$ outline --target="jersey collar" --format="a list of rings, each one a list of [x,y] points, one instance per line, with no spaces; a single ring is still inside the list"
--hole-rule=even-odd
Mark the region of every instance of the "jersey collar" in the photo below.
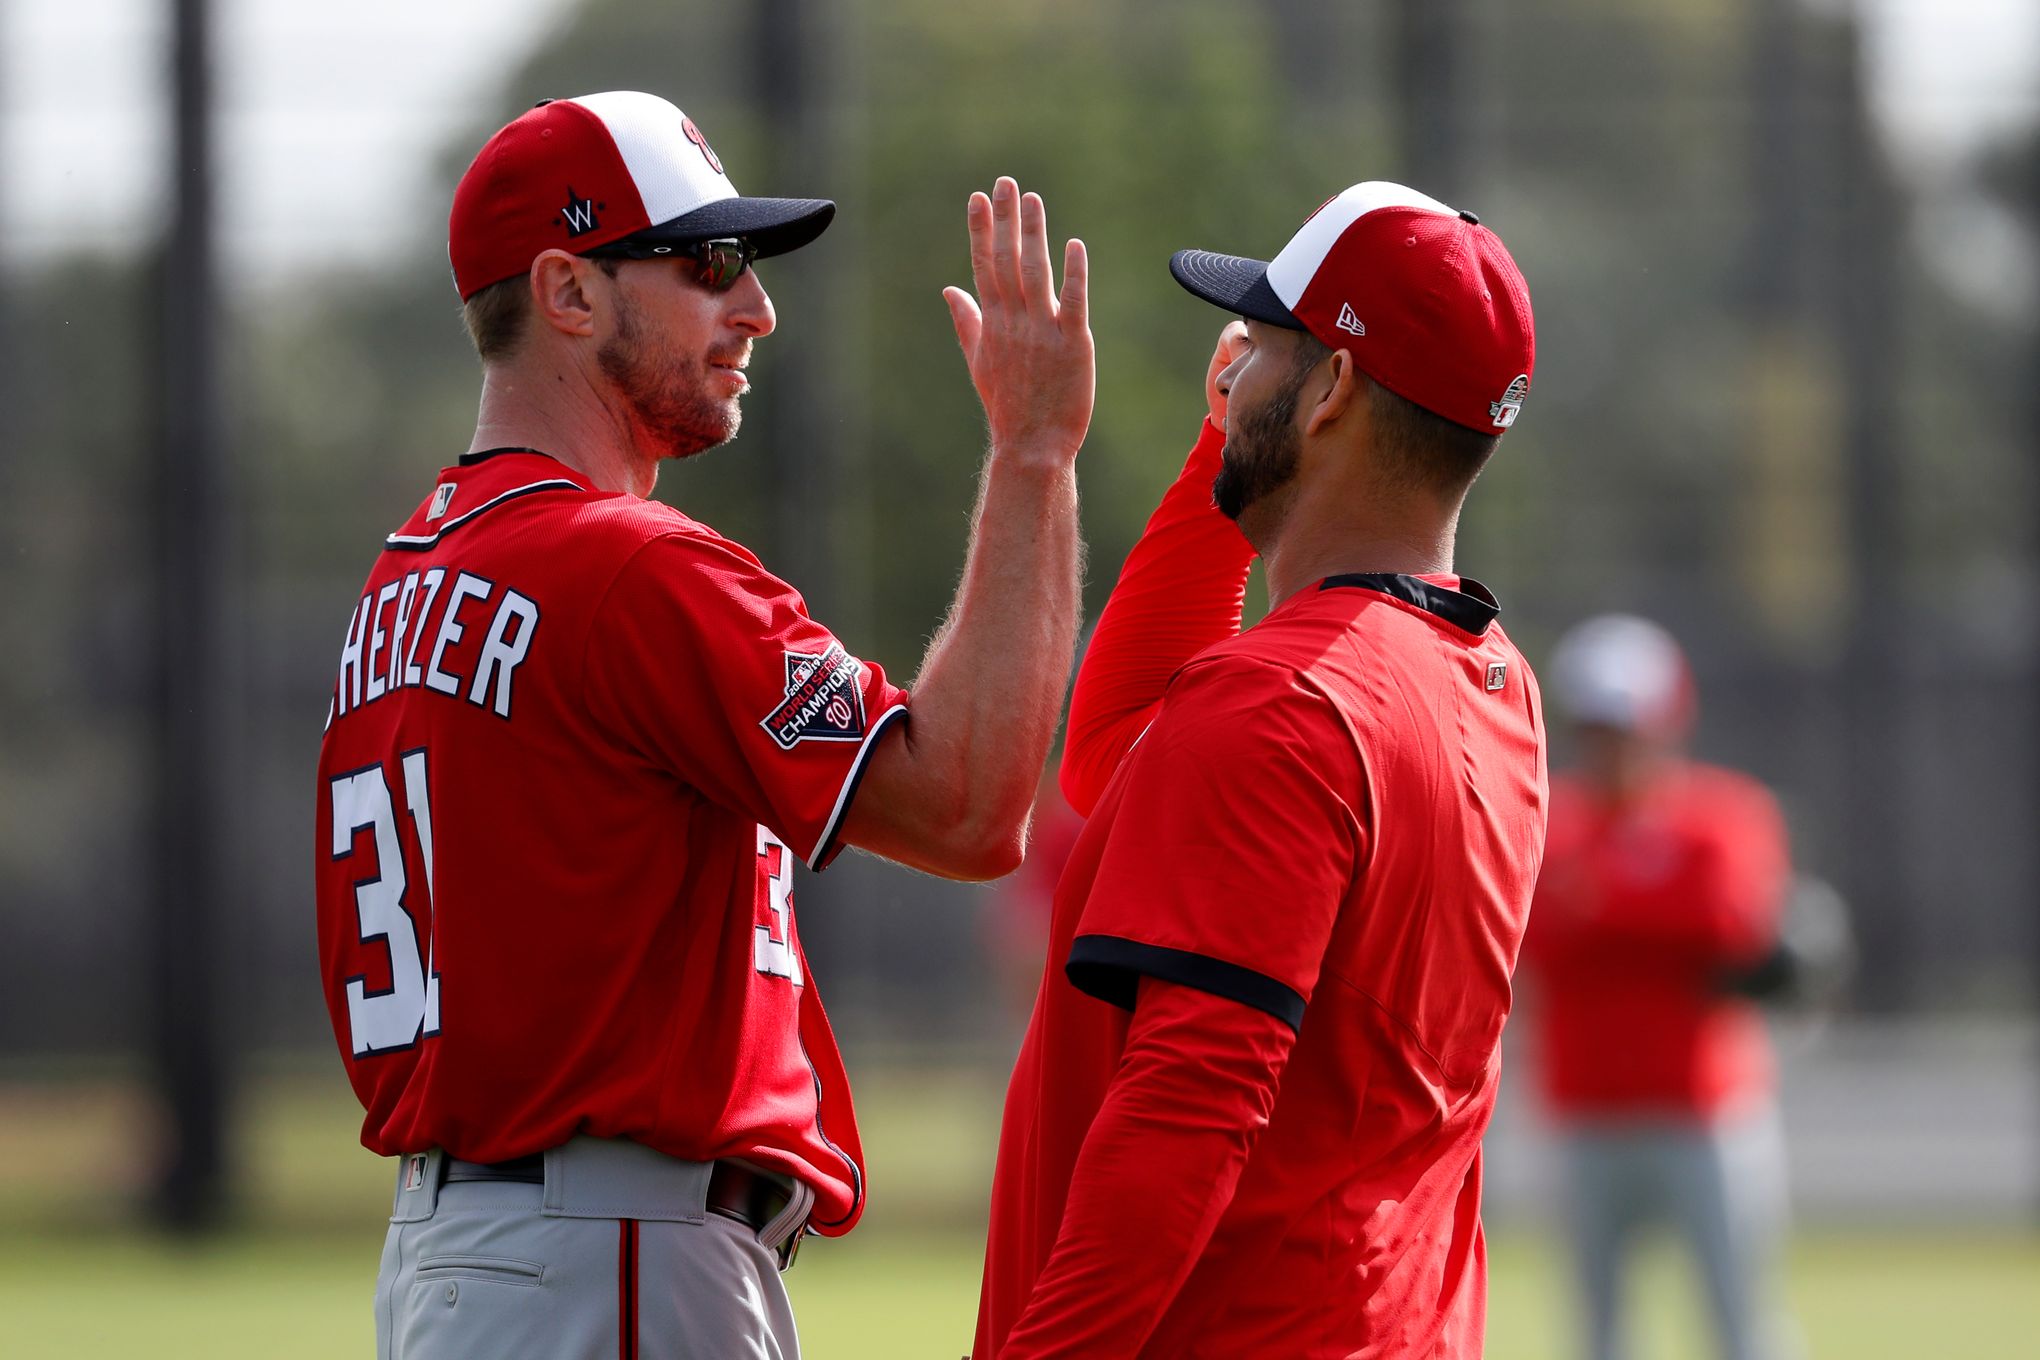
[[[1386,573],[1355,573],[1331,576],[1321,582],[1319,590],[1353,588],[1369,590],[1388,595],[1474,636],[1481,636],[1500,614],[1499,602],[1488,588],[1471,578],[1458,578],[1458,589],[1413,575]]]
[[[384,539],[387,551],[426,552],[471,521],[506,502],[545,492],[596,490],[588,478],[540,450],[507,446],[463,455],[455,466],[442,469],[432,494],[420,505],[398,531]]]

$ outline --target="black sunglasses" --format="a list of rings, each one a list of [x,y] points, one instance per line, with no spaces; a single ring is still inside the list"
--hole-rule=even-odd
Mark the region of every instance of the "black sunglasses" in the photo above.
[[[585,252],[588,258],[653,259],[688,258],[694,262],[694,282],[712,292],[725,292],[734,286],[759,253],[756,245],[745,239],[732,237],[693,242],[654,242],[626,238]]]

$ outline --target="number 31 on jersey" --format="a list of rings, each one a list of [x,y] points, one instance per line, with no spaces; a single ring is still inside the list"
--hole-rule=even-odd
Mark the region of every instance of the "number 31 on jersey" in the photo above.
[[[374,871],[355,880],[355,895],[361,944],[384,943],[390,962],[390,987],[371,989],[365,974],[348,979],[345,988],[353,1055],[357,1058],[406,1049],[440,1032],[439,975],[432,967],[429,939],[421,943],[414,912],[421,903],[414,897],[407,901],[406,857],[397,814],[384,768],[381,763],[332,779],[332,858],[336,861],[354,856],[357,834],[369,832],[373,841]],[[400,763],[406,810],[425,871],[424,906],[428,911],[434,849],[425,750],[403,752]]]

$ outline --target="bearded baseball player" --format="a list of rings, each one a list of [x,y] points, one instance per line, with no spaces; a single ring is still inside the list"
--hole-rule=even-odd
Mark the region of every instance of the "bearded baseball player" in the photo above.
[[[1486,588],[1453,572],[1454,530],[1463,498],[1527,395],[1535,356],[1528,291],[1507,250],[1473,217],[1394,183],[1356,184],[1318,209],[1270,264],[1191,250],[1173,258],[1174,277],[1194,294],[1244,318],[1223,330],[1207,383],[1210,420],[1125,565],[1078,677],[1061,781],[1088,820],[1056,891],[1048,968],[1009,1090],[994,1189],[975,1360],[1063,1357],[1475,1357],[1482,1351],[1485,1293],[1479,1150],[1498,1087],[1500,1034],[1543,841],[1547,784],[1538,691]],[[1272,610],[1241,632],[1245,575],[1256,551],[1264,562]]]
[[[807,246],[831,220],[829,201],[740,197],[699,128],[664,98],[617,91],[543,103],[491,137],[457,186],[450,219],[450,262],[484,372],[477,434],[384,544],[347,624],[318,778],[316,878],[322,970],[335,1037],[365,1114],[363,1144],[397,1160],[396,1194],[375,1296],[378,1354],[388,1360],[524,1356],[558,1360],[798,1355],[782,1279],[803,1233],[845,1234],[865,1205],[865,1177],[849,1087],[797,930],[794,863],[821,870],[846,843],[955,879],[993,878],[1016,865],[1074,647],[1078,565],[1074,461],[1091,413],[1093,376],[1082,244],[1069,242],[1058,299],[1041,201],[1004,178],[966,209],[976,293],[948,289],[948,305],[991,431],[966,569],[950,614],[908,693],[854,654],[743,546],[649,497],[662,460],[698,454],[736,434],[749,359],[776,321],[753,261]]]

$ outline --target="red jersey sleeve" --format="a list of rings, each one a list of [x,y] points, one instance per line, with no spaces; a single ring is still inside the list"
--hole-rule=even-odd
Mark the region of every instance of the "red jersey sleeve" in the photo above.
[[[1784,820],[1773,796],[1754,781],[1738,781],[1716,818],[1697,896],[1714,905],[1706,928],[1729,961],[1753,960],[1775,944],[1789,888],[1790,858]]]
[[[1625,947],[1710,963],[1731,963],[1756,958],[1776,939],[1777,916],[1785,891],[1782,857],[1772,858],[1762,822],[1738,818],[1695,829],[1681,872],[1659,891],[1614,896],[1603,902],[1585,924],[1594,943],[1618,942]]]
[[[1181,473],[1166,493],[1128,557],[1090,641],[1073,690],[1060,780],[1065,797],[1080,814],[1088,816],[1118,765],[1152,719],[1173,674],[1202,650],[1239,632],[1253,550],[1236,526],[1212,505],[1212,489],[1226,435],[1207,419]]]
[[[829,631],[810,617],[800,596],[740,546],[712,535],[675,532],[651,539],[621,568],[594,614],[587,645],[584,679],[589,710],[618,743],[673,774],[714,803],[740,812],[769,828],[817,870],[834,857],[838,830],[875,741],[886,727],[906,716],[907,694],[887,682],[881,668],[853,657]]]
[[[1273,1113],[1279,1078],[1293,1046],[1294,1033],[1277,1019],[1196,990],[1150,979],[1141,982],[1121,1064],[1078,1156],[1057,1241],[1014,1330],[997,1353],[998,1360],[1137,1355],[1177,1296],[1230,1202],[1255,1143]],[[1127,1270],[1127,1225],[1140,1224],[1140,1269]]]
[[[1242,1002],[1299,1027],[1339,910],[1363,857],[1366,841],[1362,762],[1353,737],[1332,703],[1287,669],[1246,658],[1219,656],[1186,668],[1172,686],[1151,728],[1129,757],[1117,812],[1065,967],[1071,983],[1097,998],[1129,1008],[1141,976],[1157,977]]]

